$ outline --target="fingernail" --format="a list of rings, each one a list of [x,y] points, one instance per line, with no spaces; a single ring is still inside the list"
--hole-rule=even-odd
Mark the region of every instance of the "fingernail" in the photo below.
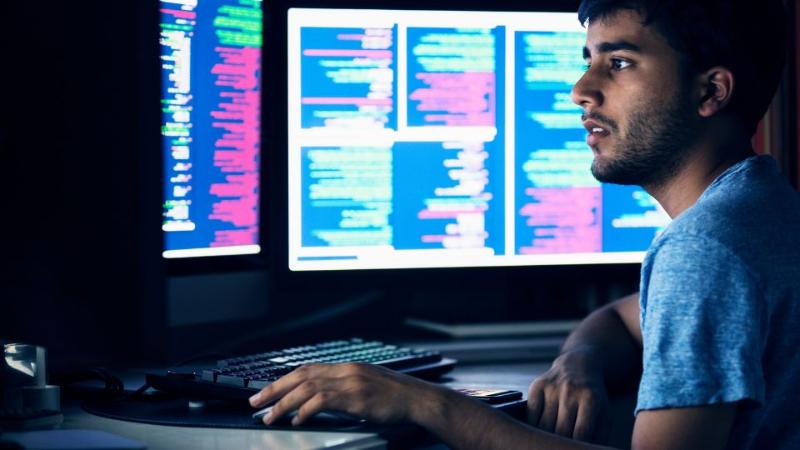
[[[258,401],[259,400],[261,395],[260,392],[250,397],[249,400],[250,404],[254,406]]]
[[[291,424],[294,426],[298,425],[300,423],[299,416],[296,416],[292,418]]]
[[[270,411],[266,413],[263,418],[263,422],[268,425],[271,423],[272,412]]]

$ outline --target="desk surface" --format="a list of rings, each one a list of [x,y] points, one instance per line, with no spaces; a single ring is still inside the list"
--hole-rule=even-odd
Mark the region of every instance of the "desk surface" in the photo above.
[[[102,430],[145,443],[150,450],[161,450],[187,448],[204,450],[241,449],[251,450],[262,449],[319,449],[323,448],[342,449],[384,449],[388,443],[377,435],[366,433],[318,432],[275,430],[252,430],[209,428],[193,428],[155,425],[122,421],[95,416],[82,411],[77,404],[66,404],[64,408],[65,418],[63,428]],[[460,365],[448,375],[444,384],[461,387],[480,387],[513,389],[521,391],[526,395],[528,386],[534,377],[544,372],[549,365],[544,363],[501,364]]]
[[[83,411],[76,405],[68,405],[64,410],[65,420],[62,428],[75,429],[93,429],[105,431],[142,442],[151,450],[182,449],[213,450],[241,449],[245,450],[268,449],[298,449],[302,450],[321,449],[386,449],[386,442],[374,434],[360,433],[314,432],[301,432],[277,430],[259,430],[179,427],[155,425],[123,421],[94,416]]]

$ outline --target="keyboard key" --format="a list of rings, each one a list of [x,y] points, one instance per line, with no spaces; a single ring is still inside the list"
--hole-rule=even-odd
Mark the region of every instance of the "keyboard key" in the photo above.
[[[258,389],[260,390],[271,384],[272,384],[273,380],[250,380],[248,384],[248,387]]]
[[[203,370],[201,375],[201,379],[205,381],[214,382],[216,381],[217,376],[219,372],[218,370]]]
[[[220,384],[229,385],[239,387],[246,387],[247,385],[246,378],[238,376],[228,375],[217,375],[216,382]]]

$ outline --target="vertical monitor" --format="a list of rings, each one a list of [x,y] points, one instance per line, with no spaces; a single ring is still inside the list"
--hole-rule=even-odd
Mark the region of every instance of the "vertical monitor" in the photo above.
[[[288,12],[288,118],[289,266],[291,270],[326,270],[578,264],[634,263],[642,261],[644,251],[670,220],[653,198],[638,187],[601,184],[589,172],[593,158],[581,120],[581,109],[570,100],[571,87],[584,71],[585,32],[574,13],[315,9],[292,8]]]
[[[259,253],[259,201],[262,15],[262,0],[160,0],[160,52],[162,72],[161,123],[163,162],[163,206],[164,258],[176,258]]]

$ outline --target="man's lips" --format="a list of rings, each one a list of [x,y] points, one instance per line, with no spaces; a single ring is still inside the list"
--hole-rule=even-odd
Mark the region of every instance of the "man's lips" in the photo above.
[[[610,135],[610,133],[607,128],[603,126],[592,120],[586,120],[582,123],[589,133],[587,137],[587,144],[591,147],[595,147],[600,141],[602,139]]]

